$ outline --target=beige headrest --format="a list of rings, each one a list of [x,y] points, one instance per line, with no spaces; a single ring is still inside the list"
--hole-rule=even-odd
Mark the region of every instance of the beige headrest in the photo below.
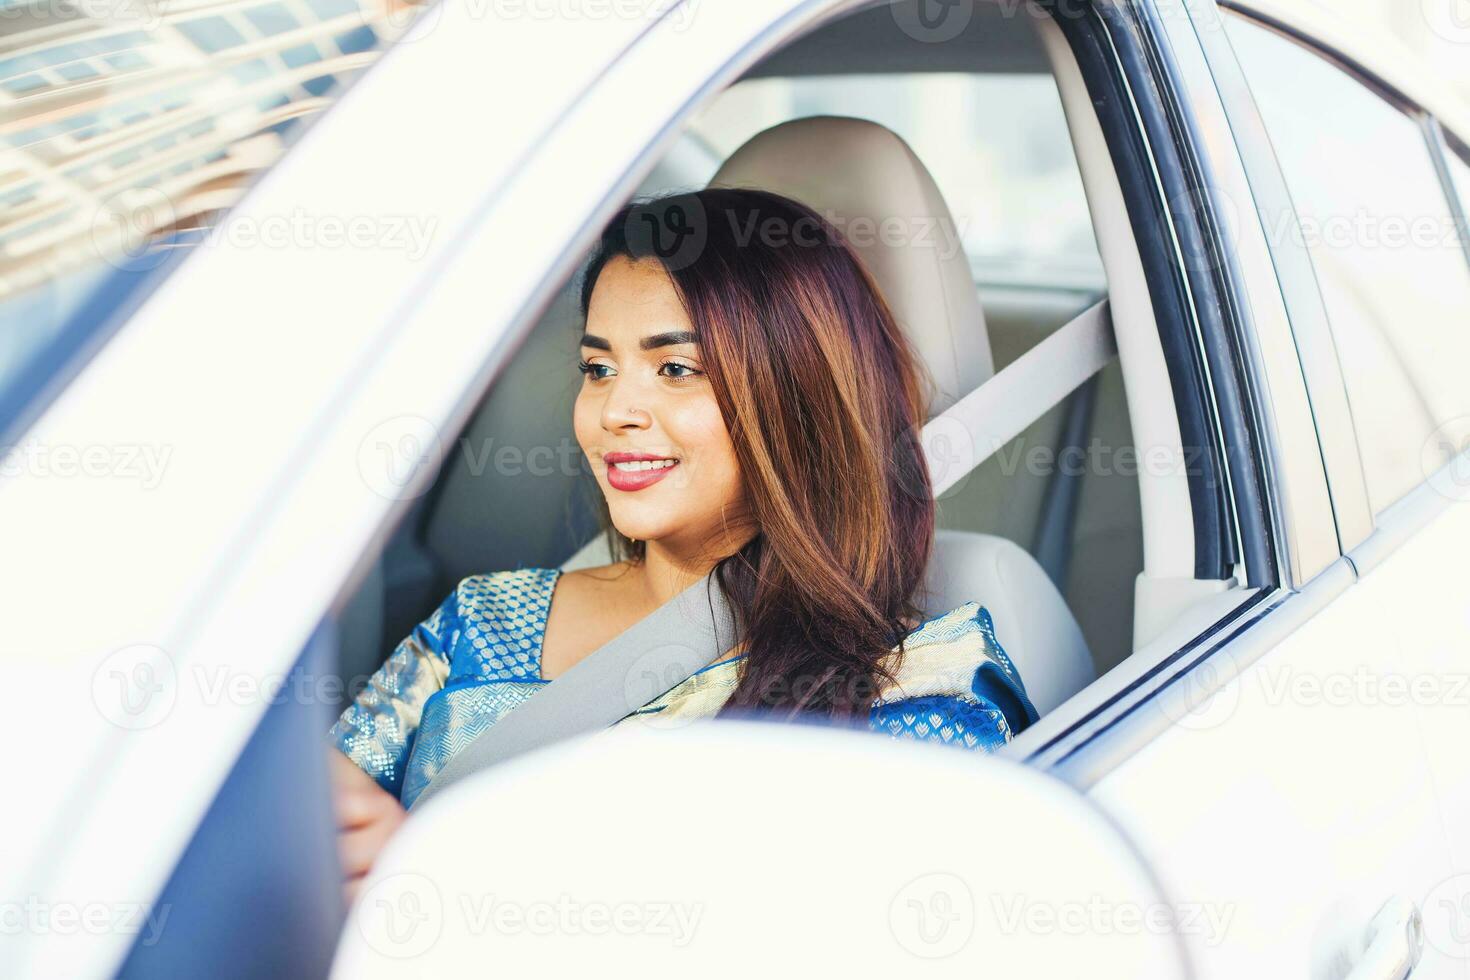
[[[992,377],[993,362],[983,314],[957,227],[928,170],[899,136],[877,123],[856,118],[820,116],[787,121],[758,133],[732,154],[711,180],[711,186],[759,188],[801,201],[833,222],[861,256],[928,369],[937,389],[929,409],[931,417]]]

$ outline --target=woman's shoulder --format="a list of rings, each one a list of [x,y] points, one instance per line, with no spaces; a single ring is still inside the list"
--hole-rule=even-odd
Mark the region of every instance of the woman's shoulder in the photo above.
[[[969,647],[982,647],[985,653],[996,658],[1010,670],[1011,664],[996,638],[994,622],[988,609],[977,601],[969,601],[946,612],[923,620],[906,635],[904,645],[906,650],[921,648],[937,651],[951,644],[962,643]]]
[[[560,569],[538,567],[519,567],[469,575],[460,580],[446,602],[463,622],[473,623],[489,620],[517,620],[549,609],[551,596]]]
[[[513,568],[474,574],[461,579],[449,599],[455,611],[464,619],[472,621],[482,619],[523,619],[539,615],[543,620],[549,613],[553,593],[559,601],[578,606],[580,599],[596,597],[615,582],[626,569],[625,561],[608,565],[571,570],[538,566]]]
[[[971,601],[921,622],[905,636],[896,674],[898,685],[904,692],[957,693],[973,691],[979,672],[994,671],[1024,691],[1019,673],[997,638],[995,625],[988,609],[977,601]]]
[[[978,602],[971,601],[923,621],[906,635],[892,684],[883,685],[875,718],[891,729],[894,717],[922,727],[937,725],[935,731],[979,731],[989,726],[1002,741],[1036,721],[1038,716],[1027,695],[1020,674],[999,642],[990,612]],[[904,709],[895,714],[883,708]]]

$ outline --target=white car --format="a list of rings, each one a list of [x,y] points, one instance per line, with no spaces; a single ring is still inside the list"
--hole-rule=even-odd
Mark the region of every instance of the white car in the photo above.
[[[122,3],[8,7],[0,55],[0,444],[7,811],[0,827],[0,973],[22,977],[424,975],[485,966],[745,974],[787,963],[887,974],[1373,978],[1470,977],[1470,458],[1470,109],[1390,44],[1271,1],[898,0],[448,0],[423,8],[333,0]],[[931,608],[982,601],[1042,715],[994,758],[798,726],[710,725],[648,739],[597,736],[479,776],[409,821],[348,918],[340,905],[324,737],[345,696],[461,576],[495,569],[595,561],[596,519],[570,428],[575,272],[604,220],[631,195],[702,186],[723,172],[753,175],[842,217],[953,406],[986,389],[994,416],[940,415],[927,430],[941,518]],[[526,926],[528,912],[566,896],[632,930]],[[832,116],[794,125],[796,157],[766,158],[751,136],[790,120]],[[558,816],[579,792],[613,796],[590,826]],[[1470,44],[1465,25],[1429,0],[1424,13],[1450,43]],[[921,247],[934,257],[927,277],[883,258]],[[761,821],[774,807],[803,829],[799,847]],[[494,833],[519,815],[546,836],[516,843]],[[505,920],[478,899],[513,903],[523,918]],[[1105,296],[1110,317],[1071,319]],[[687,771],[680,785],[630,776]],[[697,862],[701,840],[737,827]]]

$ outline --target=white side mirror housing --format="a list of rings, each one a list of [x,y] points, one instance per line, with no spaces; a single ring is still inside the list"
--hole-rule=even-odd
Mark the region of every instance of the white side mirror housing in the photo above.
[[[381,857],[347,920],[332,976],[342,978],[473,976],[759,976],[819,968],[823,974],[907,977],[918,975],[1175,978],[1189,975],[1174,913],[1132,847],[1094,805],[1060,781],[1020,764],[945,747],[897,742],[871,734],[804,725],[716,721],[660,732],[653,715],[648,726],[618,729],[537,752],[463,781],[413,815]]]

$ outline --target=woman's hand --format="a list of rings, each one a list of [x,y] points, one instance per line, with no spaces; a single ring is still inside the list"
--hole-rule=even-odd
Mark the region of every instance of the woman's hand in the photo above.
[[[339,852],[344,872],[344,895],[349,906],[355,898],[366,875],[387,841],[406,818],[406,811],[394,796],[381,788],[372,778],[338,750],[334,748],[329,750],[334,806],[337,815]]]

